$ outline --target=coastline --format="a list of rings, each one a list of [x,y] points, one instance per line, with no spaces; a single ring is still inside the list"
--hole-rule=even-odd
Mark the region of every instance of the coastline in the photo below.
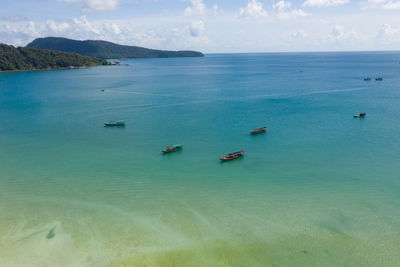
[[[6,73],[25,72],[33,72],[42,71],[61,70],[71,70],[84,69],[96,67],[107,66],[114,66],[116,65],[104,64],[99,64],[101,65],[85,66],[78,67],[76,66],[71,66],[60,68],[50,68],[36,69],[18,70],[11,70],[1,71],[0,69],[0,73]]]

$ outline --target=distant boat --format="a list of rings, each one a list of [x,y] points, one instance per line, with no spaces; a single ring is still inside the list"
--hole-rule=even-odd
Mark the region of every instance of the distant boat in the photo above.
[[[256,129],[255,129],[251,131],[250,130],[250,134],[255,134],[262,133],[266,132],[267,128],[268,127],[264,127]]]
[[[114,121],[104,122],[104,125],[107,126],[125,126],[125,121],[121,120],[117,120],[119,121]]]
[[[239,151],[238,151],[226,154],[228,155],[228,156],[242,153],[243,152],[244,154],[243,150]]]
[[[184,145],[182,144],[177,144],[175,145],[166,147],[166,148],[161,151],[164,153],[168,153],[170,152],[177,151],[183,148]]]
[[[378,77],[374,79],[377,81],[382,81],[384,79],[382,77]]]
[[[358,118],[362,118],[366,116],[366,114],[367,113],[364,112],[360,113],[356,115],[355,115],[352,117]]]
[[[240,151],[239,151],[227,154],[225,157],[221,157],[220,160],[223,161],[228,161],[236,159],[242,157],[244,155],[244,151],[242,150]]]
[[[370,81],[372,79],[370,77],[366,77],[365,79],[364,77],[364,81]]]

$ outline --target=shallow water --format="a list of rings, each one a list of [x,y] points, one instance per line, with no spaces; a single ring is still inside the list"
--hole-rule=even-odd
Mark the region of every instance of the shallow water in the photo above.
[[[396,266],[400,259],[400,176],[400,52],[372,53],[227,54],[193,58],[129,60],[132,66],[106,67],[72,70],[7,73],[0,74],[0,148],[0,266],[325,266]],[[245,158],[221,164],[218,160],[220,156],[240,149],[246,150]],[[183,151],[164,155],[159,152],[165,145],[185,143]],[[103,127],[103,121],[125,119],[126,127]],[[250,136],[247,131],[265,125],[269,126],[266,134]],[[367,113],[366,119],[355,119],[351,116],[362,111]],[[370,82],[363,81],[365,75],[372,78]],[[374,81],[377,76],[382,76],[384,81]]]

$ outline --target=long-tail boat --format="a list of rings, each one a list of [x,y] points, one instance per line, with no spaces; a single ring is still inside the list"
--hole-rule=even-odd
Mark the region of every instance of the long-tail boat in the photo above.
[[[107,126],[125,126],[125,121],[121,120],[117,120],[119,121],[114,121],[104,122],[104,125]]]
[[[182,149],[184,145],[182,144],[177,144],[175,145],[166,147],[166,148],[162,150],[163,153],[167,153],[175,151]]]
[[[256,129],[255,129],[251,131],[250,130],[250,134],[255,134],[262,133],[266,132],[267,128],[268,127],[264,127]]]
[[[225,157],[221,157],[220,160],[223,161],[227,161],[239,158],[243,156],[244,155],[244,151],[242,150],[240,151],[239,151],[227,154]]]

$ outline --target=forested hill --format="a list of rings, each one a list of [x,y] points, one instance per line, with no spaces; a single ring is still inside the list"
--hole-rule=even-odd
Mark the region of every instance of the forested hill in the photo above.
[[[47,50],[34,48],[20,47],[17,48],[10,45],[0,44],[0,71],[27,70],[55,69],[79,67],[84,67],[108,64],[105,60],[87,56],[80,55],[75,53],[71,53]]]
[[[204,56],[201,52],[191,51],[172,51],[149,49],[141,47],[121,45],[105,41],[97,40],[91,40],[81,41],[55,37],[49,37],[36,39],[26,46],[30,47],[62,51],[73,52],[84,55],[105,59],[132,58],[154,58],[177,57],[200,57]]]

